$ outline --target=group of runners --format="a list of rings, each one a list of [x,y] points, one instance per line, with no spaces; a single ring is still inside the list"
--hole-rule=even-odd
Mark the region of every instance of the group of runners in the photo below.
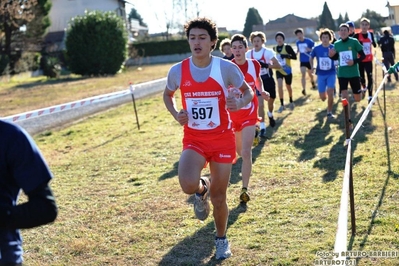
[[[253,48],[248,48],[248,41],[244,35],[236,34],[220,43],[220,49],[225,54],[223,59],[211,54],[217,45],[218,35],[216,24],[208,18],[197,18],[186,22],[185,30],[192,56],[172,66],[167,77],[167,83],[163,97],[166,108],[178,123],[183,126],[183,150],[179,159],[178,174],[180,185],[185,194],[195,194],[194,213],[199,220],[206,220],[211,210],[209,200],[212,204],[216,233],[215,237],[216,259],[226,259],[232,254],[226,234],[229,211],[227,203],[227,192],[232,166],[238,155],[242,158],[241,172],[242,178],[242,187],[239,198],[241,203],[245,205],[250,199],[248,188],[252,167],[252,147],[257,126],[261,137],[265,137],[266,131],[265,119],[266,115],[272,128],[277,124],[273,115],[277,84],[280,106],[277,112],[295,108],[292,87],[292,60],[300,59],[302,94],[307,96],[306,81],[308,76],[313,89],[316,89],[316,74],[317,78],[317,87],[321,100],[327,100],[327,119],[334,118],[332,110],[336,79],[338,78],[340,95],[349,101],[348,90],[350,84],[355,101],[360,101],[367,90],[372,98],[372,49],[376,47],[373,34],[368,30],[370,23],[366,18],[361,18],[361,31],[350,38],[351,30],[350,23],[344,23],[339,26],[339,40],[335,39],[333,31],[326,29],[321,30],[319,36],[321,42],[317,44],[305,35],[302,28],[295,29],[297,51],[285,41],[285,35],[282,31],[275,34],[276,45],[273,49],[265,47],[266,35],[258,30],[248,36]],[[289,105],[284,104],[283,82],[285,84],[289,98]],[[176,104],[174,95],[179,88],[181,96],[181,104]],[[203,168],[209,166],[210,177],[201,176]],[[267,102],[268,112],[264,112],[264,101]],[[391,66],[390,73],[395,72]]]

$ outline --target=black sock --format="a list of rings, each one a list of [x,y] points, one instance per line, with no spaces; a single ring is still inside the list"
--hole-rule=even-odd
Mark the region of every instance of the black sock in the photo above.
[[[205,181],[201,179],[201,181],[203,184],[204,189],[203,190],[201,193],[196,193],[197,195],[202,196],[208,191],[207,185],[206,185]]]
[[[284,106],[284,99],[280,99],[281,106]]]
[[[292,97],[289,98],[291,104],[293,101]]]

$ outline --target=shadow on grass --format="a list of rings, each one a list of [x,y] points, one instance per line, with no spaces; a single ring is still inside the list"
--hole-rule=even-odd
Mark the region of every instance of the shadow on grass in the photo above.
[[[107,140],[100,144],[95,146],[86,148],[86,149],[82,151],[85,152],[91,151],[104,146],[111,143],[120,138],[126,136],[126,133],[123,133],[116,136],[113,136],[111,139]]]
[[[298,159],[299,161],[306,160],[310,160],[316,157],[318,149],[331,143],[333,137],[328,137],[330,130],[330,123],[338,123],[342,129],[343,133],[336,144],[331,147],[328,156],[324,156],[314,163],[313,167],[325,170],[325,174],[321,177],[323,182],[331,182],[336,179],[340,170],[345,167],[346,155],[346,146],[345,148],[346,137],[344,132],[345,126],[344,117],[344,110],[336,116],[335,120],[326,121],[325,111],[323,111],[316,113],[316,119],[318,122],[303,139],[295,142],[296,147],[303,150]],[[363,123],[363,126],[357,133],[352,141],[352,151],[355,151],[358,143],[367,141],[366,134],[371,133],[375,130],[375,126],[372,126],[372,114],[370,110],[368,117]],[[359,121],[365,110],[365,107],[360,113],[356,113],[357,103],[354,104],[352,104],[351,115],[353,121]],[[363,157],[353,157],[353,163],[355,164],[361,161]],[[337,106],[340,102],[340,101],[333,105],[333,113],[336,113]]]
[[[224,261],[216,260],[214,254],[208,261],[208,258],[215,252],[214,235],[215,229],[213,221],[206,224],[192,235],[182,240],[176,245],[166,254],[162,258],[158,265],[162,265],[166,266],[173,265],[222,265]],[[246,212],[246,207],[240,204],[230,211],[227,228],[228,228],[236,222],[240,214]],[[234,255],[234,245],[232,245],[232,251]]]
[[[91,78],[89,77],[63,77],[65,78],[53,79],[42,80],[36,81],[28,82],[21,84],[19,84],[11,88],[20,89],[30,89],[36,86],[48,85],[52,85],[61,84],[67,82],[80,81],[85,80]]]
[[[160,181],[161,181],[178,176],[178,169],[179,161],[177,161],[173,164],[173,168],[168,172],[166,172],[157,179]]]
[[[333,140],[333,136],[329,136],[331,129],[331,124],[336,124],[340,122],[339,115],[337,115],[335,119],[327,119],[325,108],[315,114],[315,120],[317,123],[304,137],[299,139],[294,142],[294,146],[302,151],[298,158],[298,161],[312,160],[317,156],[319,148],[329,145]],[[336,180],[338,168],[336,167],[336,163],[331,162],[332,159],[336,160],[338,163],[344,161],[344,156],[340,156],[344,151],[343,144],[345,138],[341,138],[338,143],[331,148],[329,152],[330,156],[321,158],[314,163],[313,167],[326,170],[323,180],[323,182]],[[333,105],[332,113],[336,113],[338,102]]]
[[[392,171],[391,164],[390,148],[389,141],[389,132],[387,123],[386,118],[386,106],[385,97],[383,97],[383,104],[382,106],[378,97],[377,102],[382,116],[384,121],[384,130],[385,142],[387,157],[387,165],[388,167],[387,172],[387,176],[383,185],[381,191],[378,201],[373,212],[372,213],[369,225],[367,229],[367,232],[363,238],[360,243],[360,249],[362,251],[368,240],[368,238],[372,231],[374,226],[376,217],[378,213],[379,209],[382,205],[385,196],[385,192],[389,182],[390,178],[398,179],[399,174]],[[348,246],[348,250],[352,249],[355,238],[351,236]],[[357,262],[361,261],[358,257]]]

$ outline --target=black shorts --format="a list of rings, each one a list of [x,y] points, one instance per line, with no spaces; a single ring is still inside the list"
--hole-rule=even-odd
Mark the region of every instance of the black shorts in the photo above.
[[[310,62],[300,62],[300,67],[305,67],[310,70],[311,68]]]
[[[262,75],[261,77],[262,79],[264,90],[270,94],[270,98],[275,99],[276,97],[276,84],[274,78],[269,76],[270,75]],[[258,90],[256,90],[256,94],[257,96],[261,96],[261,95]]]
[[[361,93],[360,78],[358,77],[348,78],[344,78],[340,77],[342,78],[338,78],[340,91],[348,90],[348,85],[350,85],[353,94],[359,94]]]
[[[292,74],[284,75],[277,71],[276,73],[277,79],[282,79],[286,81],[284,82],[288,85],[291,85],[292,83],[292,78],[293,78]]]

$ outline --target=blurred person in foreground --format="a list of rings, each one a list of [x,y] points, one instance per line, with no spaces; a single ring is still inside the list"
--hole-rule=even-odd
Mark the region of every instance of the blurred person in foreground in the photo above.
[[[54,178],[34,141],[23,129],[16,125],[0,120],[0,266],[11,266],[22,265],[23,259],[22,236],[21,238],[20,229],[26,229],[39,226],[53,222],[56,218],[58,212],[55,199],[48,183]],[[27,197],[27,201],[22,203],[18,204],[18,200],[21,189]]]

